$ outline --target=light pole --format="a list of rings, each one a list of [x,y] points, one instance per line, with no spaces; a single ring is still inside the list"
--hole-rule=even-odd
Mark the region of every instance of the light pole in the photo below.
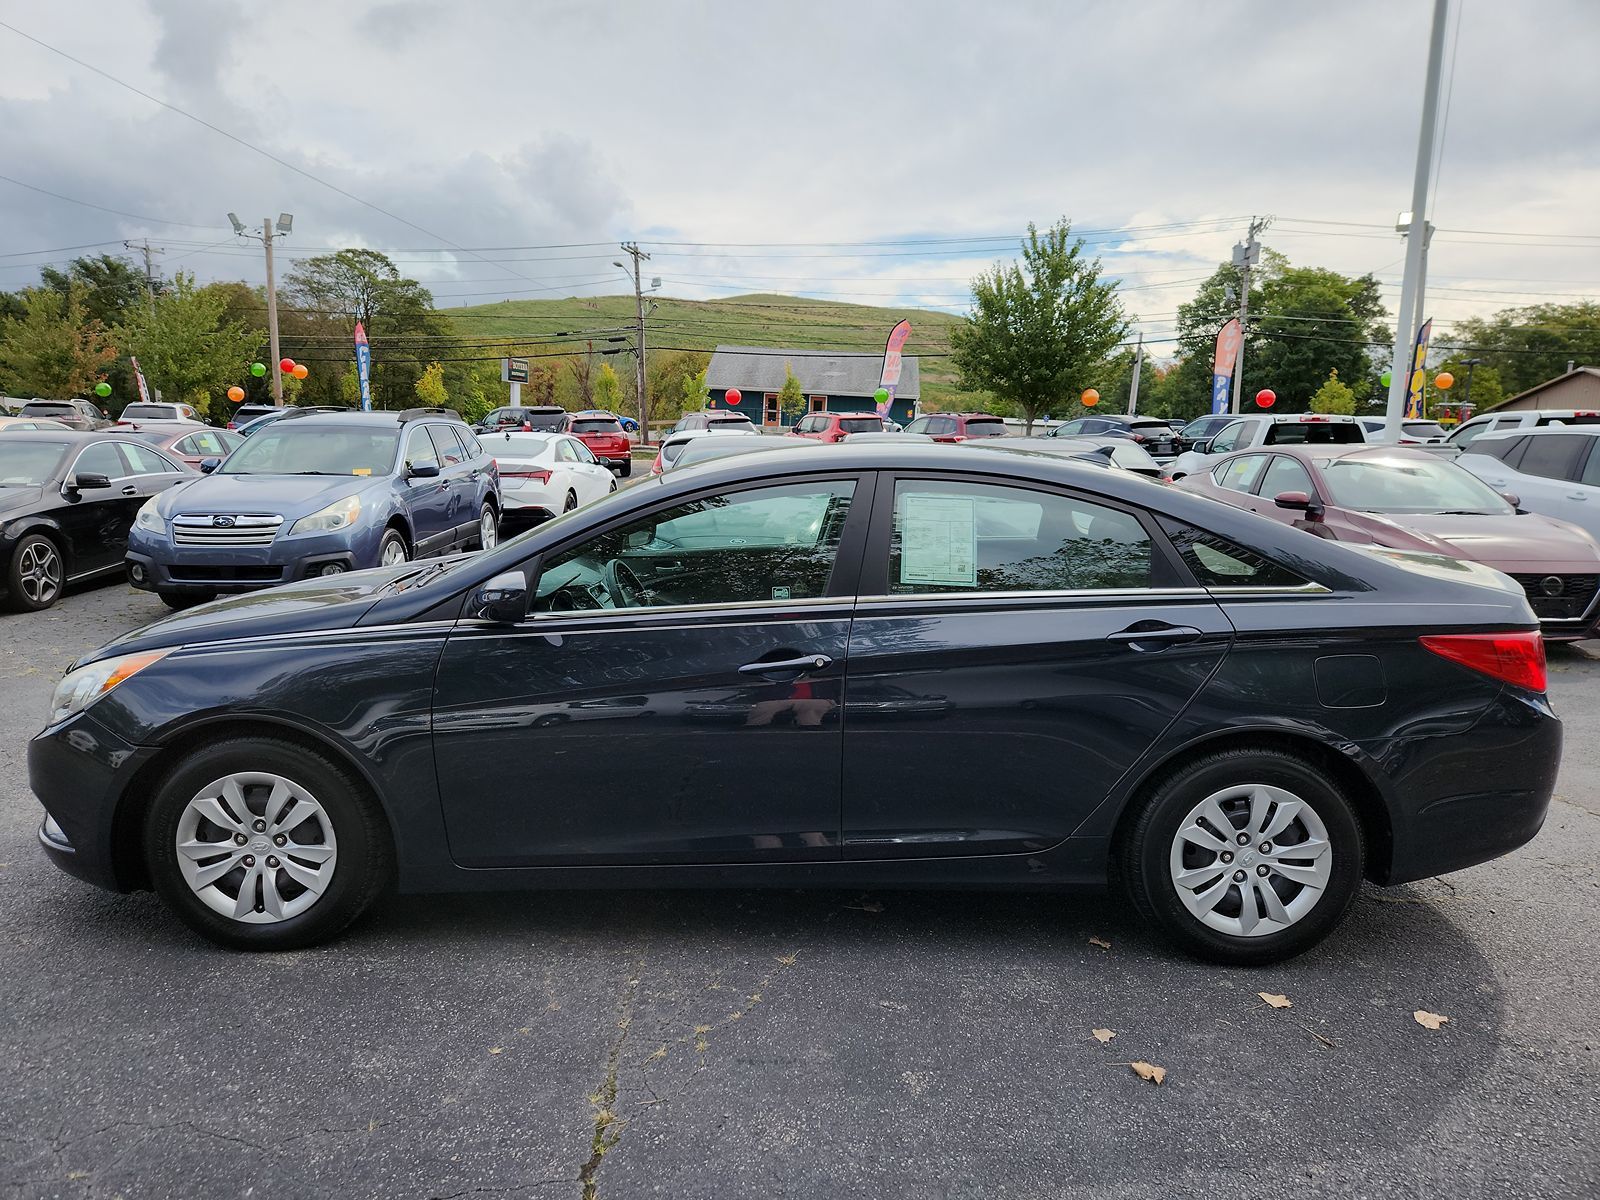
[[[1462,402],[1462,409],[1466,408],[1470,402],[1470,394],[1473,372],[1476,366],[1484,360],[1480,358],[1470,358],[1462,361],[1467,368],[1468,372],[1464,387]]]
[[[283,402],[282,371],[278,368],[281,358],[273,257],[273,241],[275,236],[284,237],[291,232],[294,215],[280,212],[276,225],[276,235],[271,217],[263,219],[262,232],[257,234],[245,227],[236,214],[229,212],[228,218],[237,236],[255,238],[263,243],[265,251],[266,290],[271,364],[269,370],[272,396],[275,405],[281,406]]]

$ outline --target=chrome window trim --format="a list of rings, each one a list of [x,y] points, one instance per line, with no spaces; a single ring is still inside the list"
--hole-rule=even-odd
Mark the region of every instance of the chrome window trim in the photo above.
[[[977,590],[950,592],[885,594],[862,596],[857,599],[858,605],[897,605],[909,602],[962,602],[985,601],[1015,602],[1019,601],[1207,598],[1209,594],[1204,587],[1040,590],[1036,591],[991,591]]]
[[[711,612],[779,611],[790,608],[804,608],[830,606],[851,607],[857,603],[857,598],[849,596],[824,596],[781,600],[731,601],[685,605],[670,605],[531,613],[523,625],[527,626],[572,618],[587,620],[599,617],[618,617],[632,615],[672,614],[688,614]],[[477,619],[464,619],[464,624]]]
[[[1207,589],[1213,596],[1258,597],[1298,597],[1332,595],[1332,589],[1314,581],[1293,587],[1256,585],[1217,586]]]

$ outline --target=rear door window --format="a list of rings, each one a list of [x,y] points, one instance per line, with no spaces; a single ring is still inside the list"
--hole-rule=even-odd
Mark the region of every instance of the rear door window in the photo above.
[[[1365,442],[1364,432],[1355,421],[1337,422],[1274,422],[1268,430],[1263,444],[1352,444]]]
[[[1162,519],[1162,525],[1184,562],[1202,585],[1209,587],[1242,587],[1275,589],[1304,587],[1308,581],[1260,554],[1231,542],[1213,533],[1170,519]]]
[[[897,481],[889,563],[889,591],[893,594],[969,592],[1041,592],[1141,588],[1150,586],[1152,571],[1151,539],[1134,515],[1074,497],[1001,485],[925,480]]]
[[[439,425],[431,425],[427,427],[442,466],[448,467],[460,465],[465,459],[465,453],[459,439],[450,427]]]
[[[1576,478],[1580,456],[1590,440],[1582,435],[1556,433],[1527,438],[1528,445],[1523,452],[1517,469],[1523,473],[1553,479],[1572,480]]]

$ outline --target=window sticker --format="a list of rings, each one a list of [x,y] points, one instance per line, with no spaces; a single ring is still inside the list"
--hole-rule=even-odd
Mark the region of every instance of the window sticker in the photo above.
[[[974,587],[977,582],[977,533],[976,506],[973,498],[934,494],[906,493],[900,517],[901,552],[899,581],[903,584]]]

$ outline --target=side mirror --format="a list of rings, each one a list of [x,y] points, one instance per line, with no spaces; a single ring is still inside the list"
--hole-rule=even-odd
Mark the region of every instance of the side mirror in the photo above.
[[[1279,493],[1274,499],[1274,504],[1279,508],[1304,512],[1307,520],[1314,521],[1321,520],[1324,514],[1323,507],[1311,499],[1306,493],[1297,491]]]
[[[74,478],[70,485],[70,489],[74,491],[84,491],[110,488],[111,484],[109,477],[103,474],[79,472]]]
[[[1191,448],[1193,452],[1203,455],[1208,455],[1213,453],[1213,443],[1214,439],[1208,438],[1203,438],[1193,443]]]
[[[221,463],[221,459],[216,457],[208,457],[201,460],[199,465],[199,469],[202,473],[209,474],[215,471]]]
[[[526,578],[521,570],[513,570],[497,575],[478,587],[473,593],[468,608],[468,616],[504,624],[518,624],[527,618],[529,598]]]
[[[1499,493],[1504,500],[1514,508],[1520,510],[1521,506],[1520,496],[1510,493]]]
[[[432,478],[440,475],[440,467],[434,463],[422,463],[414,465],[408,465],[407,472],[407,478]]]

